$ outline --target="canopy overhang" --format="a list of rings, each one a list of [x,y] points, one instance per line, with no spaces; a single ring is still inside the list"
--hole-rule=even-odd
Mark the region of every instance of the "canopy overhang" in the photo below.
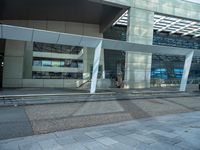
[[[164,46],[150,45],[138,44],[125,41],[114,40],[95,37],[82,35],[71,34],[58,32],[43,30],[36,29],[9,25],[0,24],[0,38],[3,39],[17,40],[24,41],[38,42],[55,44],[68,45],[87,47],[96,48],[98,44],[102,41],[102,48],[107,49],[124,51],[139,52],[150,53],[166,55],[180,55],[184,56],[191,52],[192,51],[194,51],[194,56],[200,56],[200,50],[196,50],[183,48],[171,47]]]
[[[183,48],[171,47],[151,45],[147,45],[132,43],[124,41],[113,40],[107,39],[88,36],[71,34],[44,30],[14,26],[1,24],[0,27],[0,39],[5,39],[25,41],[36,42],[50,43],[55,44],[70,45],[95,48],[94,49],[95,51],[94,56],[93,71],[92,76],[90,93],[95,93],[96,89],[98,71],[100,59],[101,50],[102,48],[107,49],[118,50],[122,51],[137,52],[152,53],[166,55],[184,55],[186,59],[185,58],[185,62],[183,74],[180,86],[180,91],[185,91],[187,83],[189,73],[192,61],[193,56],[200,56],[200,50],[187,49]]]

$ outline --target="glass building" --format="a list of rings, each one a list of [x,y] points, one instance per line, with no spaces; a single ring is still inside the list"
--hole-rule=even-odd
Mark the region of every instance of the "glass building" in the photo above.
[[[199,83],[200,77],[200,55],[199,51],[200,47],[200,5],[198,2],[185,0],[159,0],[155,1],[151,0],[104,0],[100,1],[96,0],[69,0],[65,1],[61,0],[56,1],[34,0],[20,0],[16,1],[2,0],[0,4],[0,63],[1,67],[0,72],[0,85],[2,88],[15,87],[29,87],[90,88],[91,92],[95,92],[96,88],[145,88],[165,86],[180,86],[180,90],[184,91],[187,84],[195,84]]]

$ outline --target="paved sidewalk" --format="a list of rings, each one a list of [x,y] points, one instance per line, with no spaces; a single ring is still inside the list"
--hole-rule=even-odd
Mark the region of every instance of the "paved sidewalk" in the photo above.
[[[137,149],[141,150],[146,149],[159,150],[177,150],[181,149],[188,150],[196,150],[200,149],[200,111],[195,112],[185,113],[181,113],[174,115],[168,115],[159,117],[155,117],[130,121],[114,124],[92,127],[51,133],[49,134],[37,135],[21,138],[5,140],[0,141],[0,149],[3,150],[132,150]]]

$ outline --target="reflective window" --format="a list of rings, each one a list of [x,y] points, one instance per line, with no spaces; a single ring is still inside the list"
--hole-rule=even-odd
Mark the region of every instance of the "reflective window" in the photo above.
[[[54,44],[48,44],[44,43],[34,42],[33,47],[33,51],[44,52],[57,53],[72,54],[79,54],[83,47],[77,46],[62,45]]]
[[[47,60],[42,60],[42,66],[51,67],[52,66],[52,62]]]
[[[60,66],[60,61],[52,61],[52,67],[60,67],[61,65]]]
[[[42,61],[40,60],[34,60],[33,62],[33,66],[42,66]]]
[[[78,72],[77,73],[73,73],[67,72],[69,73],[55,72],[44,72],[34,71],[32,77],[33,75],[33,79],[82,79],[82,73]]]

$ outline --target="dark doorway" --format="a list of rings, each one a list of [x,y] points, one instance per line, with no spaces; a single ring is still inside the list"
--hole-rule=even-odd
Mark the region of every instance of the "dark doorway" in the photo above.
[[[5,40],[0,40],[0,89],[2,89],[3,76],[3,72],[4,58],[5,44]]]
[[[3,55],[0,54],[0,90],[2,88],[2,84],[3,76]]]

